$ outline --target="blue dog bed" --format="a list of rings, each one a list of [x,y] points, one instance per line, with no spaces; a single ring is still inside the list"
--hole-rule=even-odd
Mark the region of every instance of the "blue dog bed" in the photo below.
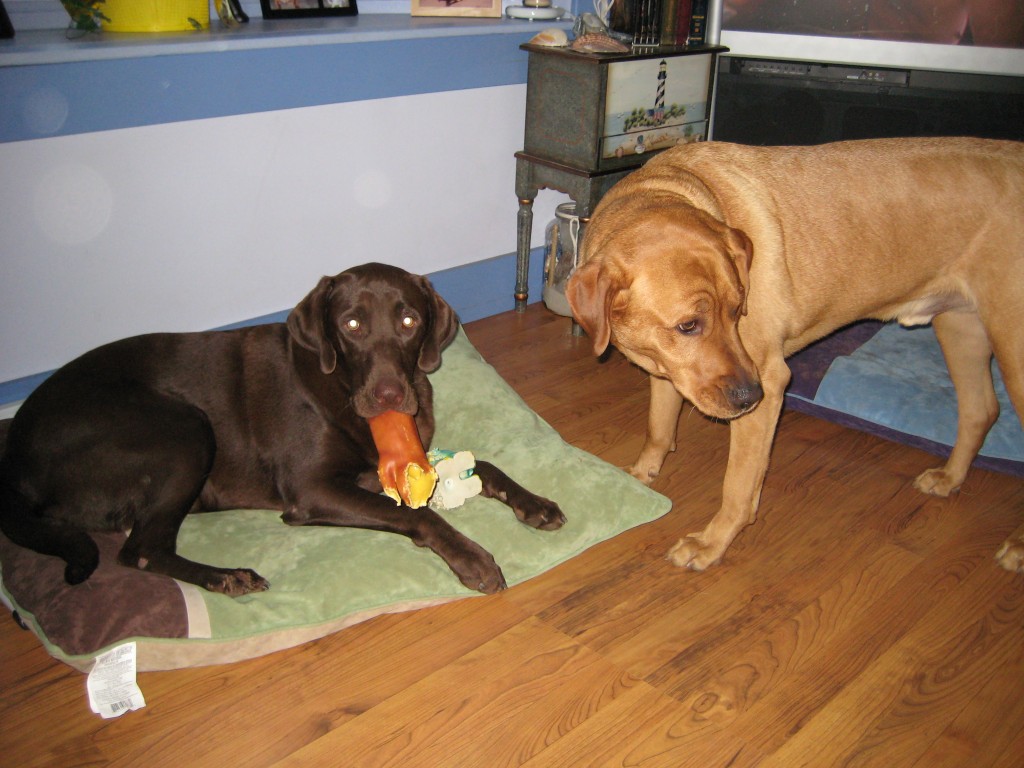
[[[786,406],[946,457],[955,441],[957,424],[956,395],[932,327],[908,328],[871,321],[853,325],[819,341],[788,359],[793,375]],[[1001,413],[975,461],[974,465],[1024,478],[1024,432],[1007,392],[997,365],[993,360],[993,376]]]

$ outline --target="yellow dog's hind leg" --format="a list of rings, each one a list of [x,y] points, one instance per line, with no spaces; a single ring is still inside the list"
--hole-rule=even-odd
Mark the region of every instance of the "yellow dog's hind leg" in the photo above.
[[[993,350],[980,317],[972,312],[948,312],[934,317],[933,327],[942,349],[944,358],[957,395],[958,423],[955,445],[945,465],[924,471],[915,481],[915,487],[926,493],[944,497],[959,489],[990,428],[998,417],[999,409],[994,390],[990,367]]]

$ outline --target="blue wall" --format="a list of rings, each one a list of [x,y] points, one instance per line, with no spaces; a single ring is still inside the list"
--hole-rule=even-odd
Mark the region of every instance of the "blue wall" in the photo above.
[[[216,30],[194,34],[146,36],[91,35],[69,41],[62,30],[19,33],[13,41],[0,41],[0,143],[20,154],[19,142],[43,139],[369,100],[525,84],[528,58],[518,47],[540,29],[531,23],[502,20],[451,20],[369,15],[353,18],[277,24],[256,19],[242,31]],[[514,254],[479,253],[479,261],[440,271],[427,261],[422,269],[466,322],[513,308]],[[39,373],[0,383],[0,406],[23,399],[48,373]],[[514,220],[488,210],[473,223],[502,233],[507,226],[509,247],[514,248]],[[25,222],[11,220],[0,234],[0,251],[18,250]],[[499,146],[496,160],[507,174],[521,125],[514,125]],[[454,179],[467,172],[494,175],[494,169],[476,167],[472,155],[450,162]],[[530,295],[536,301],[540,295],[542,259],[538,248],[531,261]],[[61,254],[39,250],[40,268],[59,268]],[[70,308],[59,326],[72,329],[77,322]],[[546,224],[545,206],[539,206],[534,231]],[[46,339],[20,336],[16,344],[44,344]],[[31,317],[19,318],[18,327],[35,327]],[[352,251],[373,253],[367,245],[355,242]],[[430,181],[411,175],[407,183],[421,185]],[[251,322],[250,313],[240,313],[239,322]],[[123,335],[132,335],[130,317]],[[254,275],[260,271],[258,260],[253,262]],[[429,196],[433,187],[416,192]]]
[[[354,19],[333,19],[314,35],[291,32],[284,38],[272,35],[273,26],[261,37],[262,22],[256,20],[244,34],[212,33],[206,38],[175,35],[186,42],[176,46],[167,38],[126,48],[104,41],[64,40],[61,33],[26,33],[0,45],[0,142],[12,141],[345,102],[522,83],[526,82],[527,56],[517,48],[537,30],[528,23],[492,20],[462,26],[394,16],[367,16]],[[66,119],[55,129],[49,120],[38,120],[40,92],[54,94],[67,108]]]

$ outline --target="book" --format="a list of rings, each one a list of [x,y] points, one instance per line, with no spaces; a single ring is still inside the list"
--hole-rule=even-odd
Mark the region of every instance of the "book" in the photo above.
[[[662,32],[662,0],[636,0],[636,25],[633,32],[633,45],[641,47],[655,47],[661,44]],[[669,3],[672,0],[664,0]]]
[[[615,0],[612,5],[609,21],[609,30],[631,36],[633,47],[656,47],[662,43],[663,15],[663,4],[667,4],[676,0]]]
[[[708,7],[708,0],[692,0],[692,11],[690,17],[689,30],[686,44],[691,45],[702,45],[706,40],[706,26]]]
[[[662,32],[661,41],[663,45],[686,45],[689,37],[691,8],[691,0],[663,0],[662,25]]]

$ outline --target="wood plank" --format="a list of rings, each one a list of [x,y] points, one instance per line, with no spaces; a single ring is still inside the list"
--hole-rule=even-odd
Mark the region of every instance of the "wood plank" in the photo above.
[[[1024,588],[1017,577],[996,570],[979,554],[972,563],[960,559],[958,573],[949,572],[938,589],[949,588],[928,612],[916,619],[902,638],[877,656],[866,670],[838,693],[785,746],[761,764],[765,766],[793,766],[794,755],[817,754],[831,763],[847,765],[914,764],[982,689],[1018,665],[1024,636]],[[904,600],[898,614],[883,615],[886,625],[914,614]],[[822,739],[827,743],[827,752],[822,753]]]
[[[757,523],[743,530],[721,565],[702,574],[676,569],[664,557],[678,536],[701,528],[718,508],[728,447],[728,427],[687,409],[680,420],[679,444],[653,486],[674,501],[669,515],[592,548],[545,574],[502,593],[401,615],[384,616],[303,646],[238,664],[139,675],[148,707],[108,722],[89,712],[82,675],[49,658],[35,639],[10,621],[0,621],[0,748],[5,766],[401,765],[406,766],[663,766],[670,768],[851,765],[1019,768],[1024,745],[1024,578],[1000,571],[992,558],[1001,541],[1022,524],[1024,482],[974,469],[959,494],[945,500],[926,497],[912,489],[913,478],[938,458],[798,413],[783,414]],[[647,376],[615,353],[599,363],[586,340],[571,336],[569,322],[534,305],[524,313],[508,313],[467,325],[467,333],[480,352],[534,409],[570,442],[621,467],[631,463],[644,438],[648,393]]]
[[[321,738],[281,762],[279,766],[320,766],[332,764],[342,754],[346,765],[414,768],[500,766],[518,766],[569,732],[633,686],[630,680],[604,659],[534,619],[528,619],[498,637]],[[579,690],[587,691],[586,697],[578,697]]]

